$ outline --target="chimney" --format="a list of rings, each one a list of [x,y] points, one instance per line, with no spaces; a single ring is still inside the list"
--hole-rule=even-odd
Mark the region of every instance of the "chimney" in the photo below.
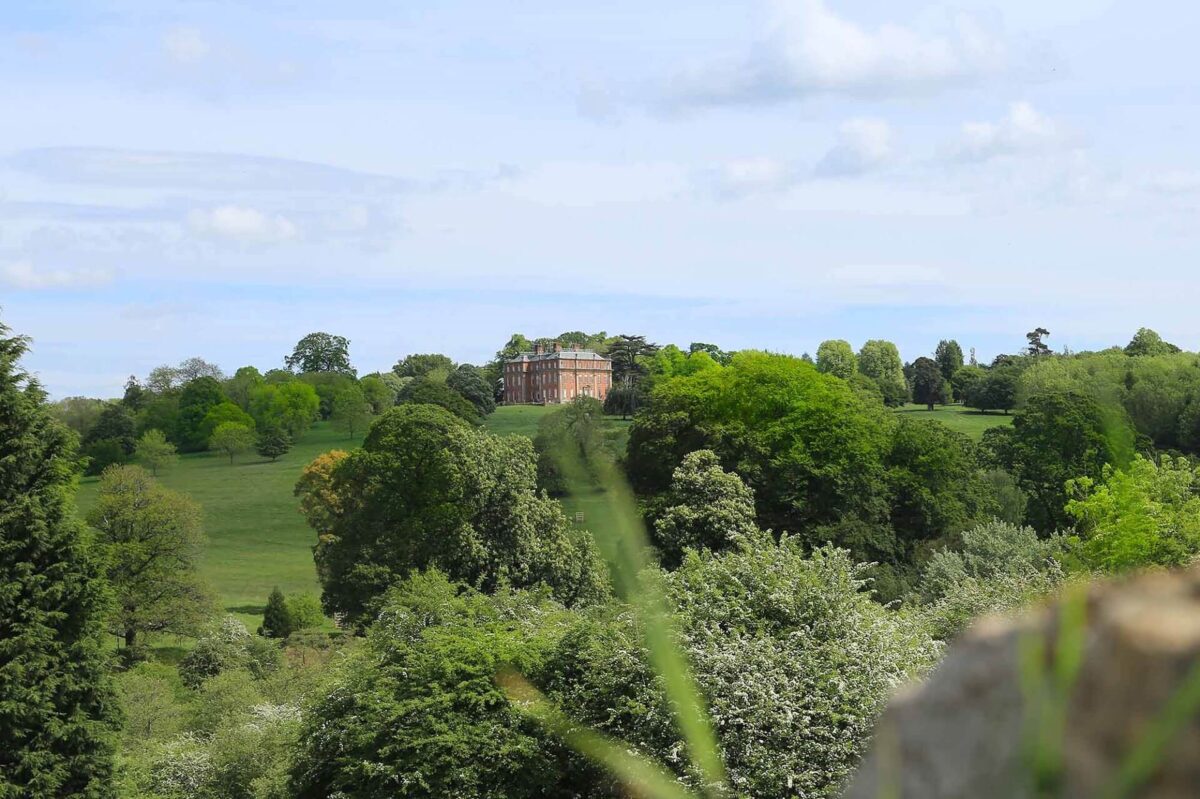
[[[542,343],[538,342],[534,344],[534,355],[540,355],[544,353],[544,347]]]
[[[553,345],[554,351],[556,353],[562,352],[562,346],[561,342],[555,341]]]

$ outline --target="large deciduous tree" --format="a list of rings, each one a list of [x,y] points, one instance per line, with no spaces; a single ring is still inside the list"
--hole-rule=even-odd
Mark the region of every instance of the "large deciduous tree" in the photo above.
[[[819,346],[817,352],[816,365],[819,371],[839,377],[847,380],[857,369],[857,360],[851,345],[846,341],[838,339],[823,341]]]
[[[878,386],[884,403],[890,407],[897,407],[907,402],[909,398],[909,392],[899,351],[894,343],[884,340],[876,339],[865,342],[858,355],[858,368],[862,374],[874,380]]]
[[[397,405],[425,404],[438,406],[452,413],[459,418],[476,425],[481,423],[482,419],[475,405],[447,385],[445,381],[427,378],[413,379],[402,388],[397,398]]]
[[[950,380],[958,369],[962,368],[964,364],[963,352],[957,341],[951,340],[941,340],[937,346],[934,357],[944,378]]]
[[[400,377],[422,378],[433,372],[441,372],[446,377],[455,367],[454,361],[444,354],[433,353],[429,354],[410,354],[396,363],[393,368],[393,372]]]
[[[490,385],[482,370],[470,364],[462,364],[447,376],[446,385],[455,390],[475,406],[480,415],[485,416],[493,412],[496,408],[494,387]]]
[[[654,539],[664,563],[669,566],[678,565],[686,550],[724,551],[757,532],[753,493],[737,475],[723,470],[715,453],[709,450],[698,450],[687,455],[674,473],[670,489],[662,502],[663,510],[658,514],[653,527]]]
[[[933,411],[935,404],[949,404],[951,397],[951,390],[948,382],[936,362],[926,357],[920,357],[912,364],[912,395],[914,402],[927,405],[928,410]]]
[[[352,438],[358,433],[362,433],[372,418],[372,406],[357,385],[349,385],[335,393],[331,405],[330,423],[338,430],[346,433],[348,437]]]
[[[157,477],[159,470],[172,464],[178,459],[175,446],[168,441],[164,433],[157,429],[149,429],[138,440],[135,452],[136,456],[150,468],[152,475]]]
[[[356,373],[349,360],[349,341],[344,337],[322,332],[314,332],[303,337],[295,346],[291,355],[284,357],[286,368],[301,373],[322,372],[338,373],[353,377]]]
[[[175,440],[182,452],[194,452],[206,449],[211,431],[205,424],[205,417],[215,407],[226,401],[219,381],[212,376],[201,376],[185,384],[180,395]]]
[[[209,442],[211,448],[228,456],[232,466],[235,456],[251,450],[257,441],[253,428],[236,422],[223,422],[214,430]]]
[[[15,797],[112,797],[112,743],[116,705],[106,671],[108,656],[103,646],[102,625],[108,610],[101,567],[86,545],[83,526],[75,519],[70,491],[76,459],[72,433],[53,419],[45,403],[45,392],[18,365],[28,347],[26,338],[12,336],[7,327],[0,325],[0,708],[0,795]]]
[[[312,525],[323,534],[315,554],[323,586],[323,603],[328,611],[345,613],[354,623],[365,623],[377,598],[392,584],[415,570],[433,567],[443,569],[455,579],[492,591],[503,581],[515,586],[547,585],[560,600],[569,603],[589,601],[601,595],[603,584],[590,538],[571,529],[557,502],[537,493],[535,459],[531,441],[521,436],[502,438],[476,429],[439,407],[415,403],[391,409],[373,425],[361,448],[342,459],[332,471],[332,488],[338,509],[331,519],[324,512]]]
[[[136,466],[114,466],[106,470],[101,478],[97,502],[87,515],[87,522],[98,531],[97,542],[106,554],[106,574],[115,594],[116,606],[111,623],[113,632],[124,640],[126,647],[134,647],[145,632],[195,633],[208,617],[212,602],[197,572],[197,561],[204,543],[199,505],[185,496],[162,487],[143,469]]]

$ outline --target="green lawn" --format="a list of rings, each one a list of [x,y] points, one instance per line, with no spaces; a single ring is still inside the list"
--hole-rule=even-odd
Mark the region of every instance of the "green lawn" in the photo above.
[[[981,439],[983,432],[992,427],[1011,424],[1014,417],[1000,413],[984,413],[958,405],[938,406],[931,412],[923,405],[907,404],[900,408],[896,409],[896,413],[915,419],[930,419],[942,422],[952,429],[965,434],[976,440]]]
[[[241,457],[231,467],[228,458],[207,452],[182,456],[176,465],[159,474],[163,485],[188,495],[201,504],[208,544],[202,558],[201,572],[218,594],[222,606],[239,617],[254,629],[261,620],[262,608],[273,586],[278,586],[286,593],[319,591],[311,551],[316,535],[306,524],[291,491],[303,468],[316,456],[332,449],[357,447],[362,438],[351,440],[320,422],[298,441],[293,449],[273,463],[252,454]],[[98,478],[83,478],[76,499],[82,514],[95,502]]]

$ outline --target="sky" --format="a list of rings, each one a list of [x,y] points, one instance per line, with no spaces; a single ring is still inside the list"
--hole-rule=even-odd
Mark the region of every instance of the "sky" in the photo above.
[[[816,0],[646,2],[297,2],[286,0],[6,0],[0,7],[0,321],[34,341],[25,364],[54,396],[118,396],[127,377],[196,355],[225,367],[277,368],[299,338],[318,329],[348,337],[359,373],[385,369],[408,353],[438,351],[465,362],[485,362],[517,330],[533,337],[574,330],[640,333],[657,342],[811,353],[826,338],[894,340],[909,361],[952,337],[984,359],[1020,348],[1026,331],[1045,326],[1054,348],[1091,349],[1124,343],[1144,324],[1186,349],[1195,349],[1200,192],[1200,53],[1194,43],[1200,5],[1076,0],[937,3]]]

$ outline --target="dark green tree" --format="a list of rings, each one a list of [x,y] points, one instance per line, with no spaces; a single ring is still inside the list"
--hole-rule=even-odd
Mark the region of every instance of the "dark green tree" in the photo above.
[[[936,361],[943,376],[947,380],[951,380],[956,371],[963,367],[964,363],[962,350],[956,340],[941,340],[936,348],[934,360]]]
[[[1026,354],[1033,356],[1043,356],[1051,354],[1051,349],[1043,340],[1051,335],[1049,330],[1039,327],[1034,330],[1026,334],[1027,343]]]
[[[136,448],[135,421],[130,411],[123,404],[115,403],[106,406],[102,411],[84,439],[83,452],[89,458],[87,474],[97,475],[110,465],[128,462]]]
[[[290,450],[292,443],[290,438],[284,430],[277,426],[268,426],[260,431],[256,439],[255,450],[260,456],[269,458],[273,463],[279,457]]]
[[[45,391],[18,366],[29,344],[0,324],[0,587],[0,761],[0,795],[8,797],[113,797],[112,765],[116,704],[106,670],[108,657],[102,642],[102,622],[108,610],[102,570],[86,546],[83,526],[74,518],[72,482],[76,459],[73,434],[53,419],[46,405]]]
[[[987,369],[981,379],[971,381],[965,387],[964,401],[966,405],[983,411],[1002,410],[1007,414],[1016,405],[1016,395],[1021,369],[1015,361],[998,363]]]
[[[439,407],[413,403],[392,408],[373,425],[361,447],[338,462],[332,473],[332,502],[341,510],[335,517],[310,520],[316,530],[330,524],[315,551],[326,611],[345,613],[353,623],[365,623],[375,602],[389,586],[413,571],[437,566],[454,578],[491,592],[503,581],[515,586],[548,585],[559,600],[570,603],[593,600],[600,595],[602,582],[590,538],[571,529],[558,503],[536,492],[536,463],[532,443],[523,436],[500,437],[481,431]]]
[[[181,392],[179,399],[175,436],[175,441],[181,452],[196,452],[206,450],[211,432],[205,425],[205,418],[210,410],[226,400],[219,380],[210,376],[201,376],[185,384]]]
[[[1180,352],[1180,348],[1175,345],[1163,340],[1159,334],[1151,329],[1143,327],[1139,329],[1124,349],[1125,354],[1131,356],[1152,356],[1176,353]]]
[[[460,394],[474,405],[481,416],[485,416],[493,412],[496,406],[495,397],[495,390],[485,377],[484,370],[469,364],[462,364],[446,377],[446,385]]]
[[[123,397],[121,403],[133,413],[140,411],[149,398],[149,394],[140,384],[136,376],[130,375],[125,385]]]
[[[984,442],[996,463],[1011,473],[1028,497],[1027,522],[1043,534],[1068,526],[1070,518],[1064,509],[1068,499],[1065,487],[1067,480],[1084,477],[1099,481],[1107,464],[1121,465],[1132,459],[1133,433],[1122,408],[1103,406],[1089,395],[1075,391],[1040,393],[1030,398],[1016,416],[1011,428],[991,428],[985,435]]]
[[[922,356],[912,363],[912,396],[914,402],[927,405],[928,410],[934,410],[935,404],[946,404],[950,402],[951,391],[948,383],[937,363],[931,359]]]
[[[716,345],[708,343],[698,342],[693,342],[689,345],[688,354],[694,354],[698,352],[705,352],[716,362],[721,365],[726,365],[732,356],[732,352],[722,350]]]
[[[350,342],[344,337],[321,332],[314,332],[303,337],[295,346],[292,354],[284,358],[285,365],[290,370],[301,373],[318,372],[338,373],[354,377],[356,373],[350,363],[348,351]]]
[[[614,383],[634,384],[647,374],[647,368],[642,359],[652,355],[658,350],[658,346],[647,342],[645,336],[620,334],[609,347],[608,356],[612,361]]]
[[[449,387],[445,382],[426,378],[413,379],[401,390],[397,398],[397,405],[426,404],[439,406],[449,411],[459,418],[476,425],[481,424],[482,420],[475,405],[460,394]]]
[[[410,377],[417,378],[424,377],[434,371],[443,372],[447,375],[456,368],[453,360],[442,354],[432,353],[434,354],[410,354],[395,364],[392,371],[400,377]]]
[[[259,630],[260,634],[272,638],[286,638],[292,631],[292,623],[285,596],[277,585],[270,594],[264,610],[263,623]]]

